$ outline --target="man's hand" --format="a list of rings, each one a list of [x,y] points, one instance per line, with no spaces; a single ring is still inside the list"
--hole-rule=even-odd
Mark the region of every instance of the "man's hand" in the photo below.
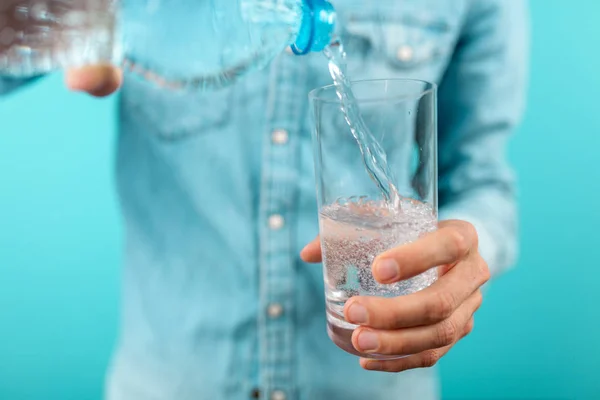
[[[473,328],[473,315],[482,303],[481,286],[490,279],[490,273],[487,265],[478,252],[478,237],[475,228],[467,222],[454,220],[441,222],[438,230],[427,235],[415,242],[392,249],[378,256],[374,261],[372,269],[375,279],[381,283],[389,284],[413,277],[431,268],[439,267],[440,278],[436,283],[418,293],[392,298],[368,297],[354,297],[347,301],[344,311],[346,320],[361,326],[353,332],[352,343],[359,352],[399,356],[408,356],[400,359],[384,361],[365,359],[359,360],[364,369],[393,372],[432,366],[458,341],[468,334]],[[308,244],[300,255],[305,262],[322,262],[320,243],[318,239]]]
[[[75,91],[85,92],[96,97],[104,97],[109,95],[116,91],[121,86],[122,80],[122,72],[111,66],[89,66],[73,70],[68,71],[66,75],[66,83],[68,88]]]

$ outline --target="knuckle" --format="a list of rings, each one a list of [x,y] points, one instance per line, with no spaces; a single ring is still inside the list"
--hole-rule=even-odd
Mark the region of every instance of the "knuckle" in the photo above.
[[[468,237],[475,247],[478,245],[478,234],[476,229],[474,225],[468,222],[464,222],[464,223],[463,227],[465,236]]]
[[[380,353],[384,354],[395,355],[405,355],[407,350],[406,345],[403,340],[393,340],[395,341],[387,340],[382,340],[380,347]]]
[[[426,313],[429,321],[437,322],[442,321],[450,317],[454,311],[455,305],[455,301],[453,295],[448,292],[442,291],[437,292],[435,296],[427,308]]]
[[[438,324],[437,328],[436,337],[436,347],[441,347],[446,346],[452,344],[456,340],[458,333],[458,329],[455,322],[451,319],[447,319]]]
[[[477,290],[474,294],[475,298],[476,308],[476,310],[479,309],[479,308],[483,302],[483,296],[481,290]]]
[[[430,350],[423,353],[421,360],[421,363],[422,367],[426,368],[430,368],[436,365],[437,363],[440,359],[440,355],[438,351],[434,349],[435,350]]]
[[[449,249],[451,254],[453,258],[458,259],[463,257],[467,254],[469,250],[469,246],[467,241],[465,237],[459,230],[455,229],[449,229],[447,232],[447,236],[449,245]]]
[[[488,265],[486,261],[482,259],[481,260],[478,264],[478,270],[479,275],[481,278],[482,284],[483,284],[489,281],[491,277],[491,273]]]
[[[468,335],[473,331],[474,327],[474,319],[472,316],[471,319],[470,319],[465,327],[463,335],[463,337],[469,336]]]
[[[394,329],[400,326],[405,317],[401,308],[397,306],[396,299],[390,299],[380,298],[375,300],[369,310],[369,325],[384,329]]]
[[[383,363],[382,367],[381,367],[380,371],[384,372],[395,373],[395,372],[399,372],[403,369],[401,367],[392,363]]]

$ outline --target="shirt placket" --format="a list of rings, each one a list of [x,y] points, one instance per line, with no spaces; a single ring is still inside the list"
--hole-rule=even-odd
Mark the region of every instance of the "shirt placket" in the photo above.
[[[293,242],[295,219],[295,199],[297,195],[298,167],[298,136],[307,101],[305,90],[301,83],[305,82],[306,72],[298,58],[285,53],[273,62],[271,69],[267,115],[267,128],[263,148],[262,178],[260,219],[261,231],[260,299],[261,313],[259,324],[262,398],[272,400],[294,400],[296,392],[294,374],[295,356],[294,333],[295,293],[294,280],[294,250]]]

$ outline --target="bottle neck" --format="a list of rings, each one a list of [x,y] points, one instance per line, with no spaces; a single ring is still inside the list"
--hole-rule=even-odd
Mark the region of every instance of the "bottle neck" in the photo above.
[[[331,43],[336,26],[337,16],[333,6],[328,0],[302,0],[302,19],[300,29],[296,39],[291,47],[293,52],[298,55],[303,55],[312,52],[317,52],[322,51]]]

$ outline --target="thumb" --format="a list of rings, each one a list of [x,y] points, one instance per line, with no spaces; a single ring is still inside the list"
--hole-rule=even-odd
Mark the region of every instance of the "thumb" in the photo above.
[[[302,260],[308,263],[318,263],[322,261],[321,242],[318,236],[312,241],[301,251],[300,256]]]
[[[116,91],[121,86],[122,80],[122,72],[118,69],[112,66],[106,65],[97,65],[93,66],[88,66],[68,71],[66,77],[66,84],[69,89],[74,91],[85,92],[96,97],[104,97],[109,95]]]

